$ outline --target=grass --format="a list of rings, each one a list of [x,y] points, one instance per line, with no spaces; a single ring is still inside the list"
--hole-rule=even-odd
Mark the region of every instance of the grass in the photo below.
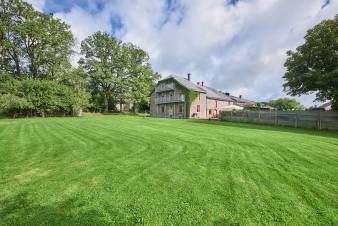
[[[238,224],[243,225],[338,225],[338,133],[222,122],[160,119],[125,116],[93,116],[76,118],[58,118],[0,119],[0,225],[210,225]]]

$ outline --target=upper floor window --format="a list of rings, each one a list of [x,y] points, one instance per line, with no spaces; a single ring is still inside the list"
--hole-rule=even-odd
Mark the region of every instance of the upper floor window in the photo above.
[[[197,112],[200,112],[200,105],[197,105]]]
[[[217,100],[216,99],[216,109],[218,104]]]

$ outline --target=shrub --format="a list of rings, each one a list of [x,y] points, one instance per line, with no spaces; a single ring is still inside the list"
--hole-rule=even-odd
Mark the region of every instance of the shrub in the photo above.
[[[48,80],[40,80],[26,79],[20,80],[7,76],[2,76],[0,80],[0,109],[4,112],[14,117],[21,116],[45,116],[68,115],[73,115],[78,113],[83,108],[88,107],[88,94],[85,90],[78,87],[69,86],[56,81]]]

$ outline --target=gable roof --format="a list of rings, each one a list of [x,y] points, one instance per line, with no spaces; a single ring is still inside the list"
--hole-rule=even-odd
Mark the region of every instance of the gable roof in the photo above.
[[[205,91],[198,86],[192,82],[188,80],[185,78],[173,75],[171,75],[159,81],[160,82],[170,79],[174,79],[175,80],[181,85],[189,90],[205,93],[206,93]]]
[[[235,102],[242,103],[254,103],[254,101],[252,101],[242,98],[237,97],[230,95],[226,95],[224,92],[220,91],[208,86],[199,86],[185,78],[179,76],[171,75],[159,81],[160,82],[171,79],[173,79],[179,83],[181,85],[189,90],[195,91],[203,93],[206,93],[207,97],[207,98],[212,99],[222,100]]]
[[[330,100],[329,102],[322,104],[324,105],[319,106],[319,108],[326,108],[331,107],[332,103]]]

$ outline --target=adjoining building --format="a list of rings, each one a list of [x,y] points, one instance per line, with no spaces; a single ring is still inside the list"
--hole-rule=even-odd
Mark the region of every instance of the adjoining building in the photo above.
[[[317,108],[327,111],[333,110],[332,109],[332,101],[328,101],[330,102],[325,103],[322,105]]]
[[[204,82],[193,83],[190,79],[190,73],[187,78],[172,75],[159,81],[151,95],[150,106],[150,112],[151,116],[156,117],[181,118],[201,118],[199,119],[217,118],[221,110],[222,111],[242,110],[245,107],[255,105],[255,102],[242,98],[242,96],[236,97],[224,92],[219,91],[211,87],[205,85]]]

